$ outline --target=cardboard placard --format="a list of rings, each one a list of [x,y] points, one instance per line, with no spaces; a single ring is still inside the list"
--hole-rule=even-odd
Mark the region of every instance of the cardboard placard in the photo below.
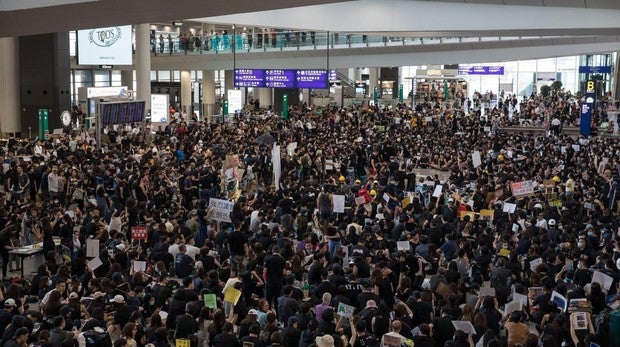
[[[513,203],[509,203],[505,202],[503,205],[503,207],[502,211],[508,213],[515,213],[517,205]]]
[[[507,315],[509,315],[514,311],[521,311],[523,308],[522,302],[514,300],[505,305],[505,310],[504,310]]]
[[[230,213],[233,209],[234,203],[226,200],[210,198],[209,203],[208,207],[212,209],[211,215],[211,219],[222,222],[231,222]]]
[[[103,264],[99,257],[96,257],[89,261],[88,261],[87,265],[89,268],[90,269],[94,271],[96,269]]]
[[[527,306],[528,304],[528,300],[527,296],[519,293],[513,293],[513,301],[517,301],[521,302],[522,306]]]
[[[542,258],[537,258],[529,262],[531,271],[535,271],[539,265],[541,265],[543,262]]]
[[[432,195],[433,197],[437,198],[442,195],[443,185],[437,185],[436,187],[435,185],[434,191]]]
[[[345,205],[345,196],[343,195],[333,195],[333,212],[336,213],[344,213]]]
[[[232,287],[228,287],[226,290],[225,294],[224,301],[229,302],[234,304],[232,305],[236,305],[241,296],[241,291],[238,290]]]
[[[213,309],[215,309],[217,306],[217,298],[215,294],[204,294],[203,298],[205,306],[206,307]]]
[[[176,339],[175,342],[175,347],[191,347],[190,340],[188,339]]]
[[[90,238],[86,240],[86,257],[89,258],[95,258],[99,256],[99,252],[100,240],[98,239],[90,239]]]
[[[397,241],[397,250],[400,251],[409,251],[410,249],[410,245],[409,241]]]
[[[517,197],[521,197],[530,195],[534,193],[535,182],[531,180],[526,181],[518,182],[511,183],[511,189],[513,196]]]
[[[488,296],[493,297],[495,297],[496,293],[496,292],[495,288],[489,287],[481,287],[480,290],[480,295],[484,297]]]
[[[471,321],[452,321],[452,323],[455,329],[458,330],[465,332],[467,334],[471,333],[472,334],[476,334],[475,328],[474,327]]]
[[[138,272],[140,271],[145,272],[146,270],[147,262],[145,261],[139,261],[135,260],[134,262],[133,260],[133,270],[134,272]]]
[[[472,161],[474,168],[477,168],[482,165],[481,156],[479,151],[474,151],[472,154]]]
[[[341,316],[347,318],[352,316],[354,312],[355,308],[354,306],[347,305],[341,302],[340,302],[337,309],[337,313]]]

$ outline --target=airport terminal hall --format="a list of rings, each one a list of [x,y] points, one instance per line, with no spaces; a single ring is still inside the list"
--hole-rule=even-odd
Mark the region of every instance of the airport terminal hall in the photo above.
[[[620,0],[130,0],[0,0],[0,347],[620,347]]]

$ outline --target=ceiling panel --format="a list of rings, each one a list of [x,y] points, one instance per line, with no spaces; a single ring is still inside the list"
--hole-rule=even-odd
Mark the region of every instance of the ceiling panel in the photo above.
[[[545,6],[556,7],[568,7],[581,8],[585,8],[585,1],[583,0],[543,0]]]
[[[544,1],[542,0],[503,0],[504,5],[524,6],[544,6]]]
[[[620,1],[618,0],[585,0],[586,3],[588,8],[593,8],[612,9],[619,9],[620,7]]]

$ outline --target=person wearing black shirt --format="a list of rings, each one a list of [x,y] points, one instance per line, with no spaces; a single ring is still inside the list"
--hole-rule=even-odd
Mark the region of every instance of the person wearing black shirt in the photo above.
[[[228,236],[228,245],[230,253],[231,261],[231,277],[236,276],[237,272],[242,270],[242,265],[245,259],[248,255],[249,250],[249,246],[247,240],[247,236],[240,228],[243,221],[238,221],[237,225],[234,229]]]
[[[266,257],[264,262],[265,272],[265,297],[270,305],[273,307],[277,307],[277,300],[282,290],[283,277],[286,266],[286,262],[280,254],[280,248],[277,246],[273,246],[271,255]]]
[[[240,341],[237,338],[234,333],[232,323],[226,322],[223,327],[223,332],[215,336],[213,340],[213,347],[240,347],[241,345]]]
[[[177,316],[176,319],[176,323],[174,339],[183,338],[181,339],[189,338],[190,335],[196,333],[198,329],[198,324],[195,318],[191,314],[191,306],[192,302],[189,302],[186,306],[185,310],[186,312],[185,314]]]

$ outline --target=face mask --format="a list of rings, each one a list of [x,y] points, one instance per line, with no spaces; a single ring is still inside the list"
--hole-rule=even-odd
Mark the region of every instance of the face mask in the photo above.
[[[48,280],[48,286],[51,286],[52,284],[52,280],[50,280],[52,279]]]
[[[590,237],[594,236],[593,235],[593,232],[589,232],[586,234]]]
[[[578,248],[582,249],[585,248],[585,243],[579,242],[578,244]]]

